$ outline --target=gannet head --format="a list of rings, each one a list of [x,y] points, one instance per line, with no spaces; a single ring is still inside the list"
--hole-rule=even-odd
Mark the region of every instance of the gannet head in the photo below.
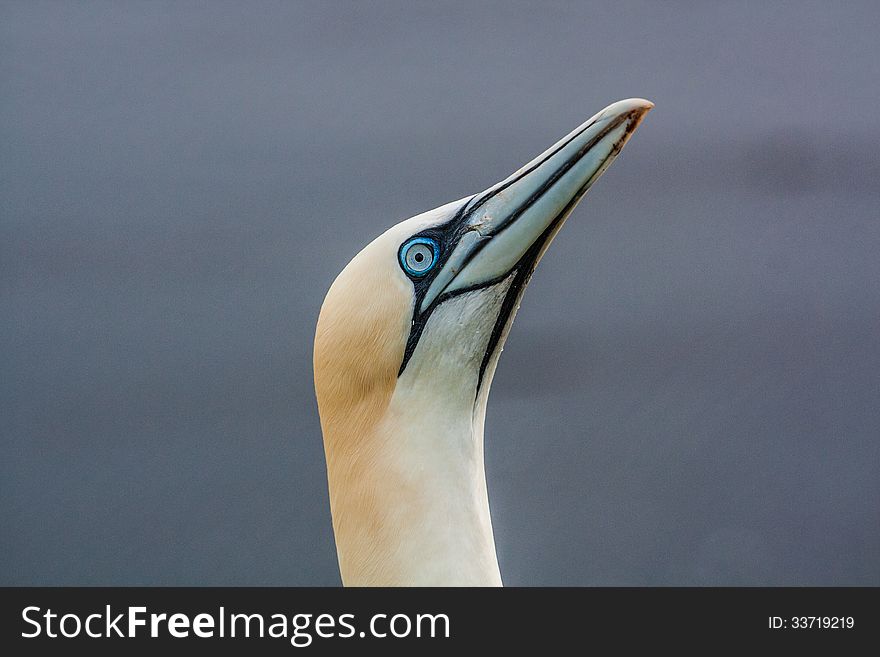
[[[403,221],[379,236],[352,259],[332,285],[323,304],[317,326],[314,355],[315,385],[327,457],[332,513],[344,583],[481,583],[479,575],[459,577],[463,558],[474,564],[474,573],[497,570],[492,542],[482,461],[482,431],[486,399],[500,352],[526,285],[540,258],[580,198],[614,159],[653,104],[641,99],[628,99],[607,107],[506,179],[487,190]],[[458,524],[472,521],[489,532],[469,532]],[[451,551],[461,553],[454,567],[442,558]]]

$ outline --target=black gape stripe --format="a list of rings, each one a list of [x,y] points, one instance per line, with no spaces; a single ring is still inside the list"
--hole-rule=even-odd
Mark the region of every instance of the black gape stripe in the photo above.
[[[420,278],[409,277],[414,287],[414,302],[412,323],[401,365],[398,372],[398,377],[402,374],[417,345],[429,317],[440,299],[436,299],[424,312],[419,313],[418,309],[433,280],[442,269],[461,237],[466,231],[466,223],[463,219],[468,199],[449,221],[416,234],[412,236],[401,245],[400,249],[410,240],[417,237],[430,237],[437,241],[440,247],[440,253],[436,264],[428,275]]]
[[[486,370],[499,344],[505,336],[509,326],[511,317],[522,297],[525,289],[536,267],[543,250],[561,226],[562,222],[584,194],[590,182],[588,182],[553,220],[541,235],[532,245],[514,267],[516,273],[502,303],[501,309],[494,325],[480,366],[477,387],[477,397],[479,395]]]
[[[407,241],[417,237],[429,237],[437,241],[440,247],[439,259],[430,275],[419,278],[410,277],[415,293],[412,324],[398,376],[402,374],[415,350],[429,318],[438,305],[452,297],[500,283],[515,272],[514,279],[505,296],[499,316],[496,321],[480,367],[477,390],[479,392],[485,372],[495,349],[504,335],[506,326],[546,244],[591,184],[594,176],[587,181],[513,267],[496,278],[440,295],[423,311],[419,311],[423,299],[433,281],[442,269],[462,237],[468,230],[468,218],[490,199],[541,166],[596,123],[591,121],[539,161],[510,180],[466,200],[449,221],[411,236]],[[622,123],[629,120],[633,113],[627,113],[612,121],[559,166],[529,198],[489,233],[481,233],[485,237],[493,237],[513,222],[532,206],[594,146]],[[484,248],[489,239],[475,245],[462,268]],[[615,145],[608,157],[617,153],[620,149]]]
[[[492,235],[497,234],[512,223],[530,208],[592,148],[600,141],[624,121],[628,120],[629,115],[624,115],[608,125],[587,142],[571,157],[562,163],[528,199],[493,230]],[[531,168],[529,172],[533,171],[551,157],[564,148],[584,131],[594,124],[590,124],[557,149],[540,163]],[[493,193],[493,196],[510,185],[506,185]],[[488,198],[476,205],[474,209],[486,202]],[[519,176],[512,184],[523,176]]]
[[[520,174],[506,182],[501,183],[483,193],[482,197],[478,198],[476,194],[467,204],[473,203],[471,207],[466,207],[466,211],[470,213],[476,210],[497,194],[515,183],[544,164],[545,162],[567,146],[574,140],[595,124],[595,119],[590,121],[567,140],[551,152],[544,158],[532,166],[523,170]]]

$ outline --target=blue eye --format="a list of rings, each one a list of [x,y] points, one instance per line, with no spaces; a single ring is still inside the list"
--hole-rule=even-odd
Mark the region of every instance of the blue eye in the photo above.
[[[412,276],[422,276],[432,269],[436,262],[439,254],[439,245],[434,239],[423,237],[418,237],[410,240],[402,246],[399,257],[401,265],[406,272]]]

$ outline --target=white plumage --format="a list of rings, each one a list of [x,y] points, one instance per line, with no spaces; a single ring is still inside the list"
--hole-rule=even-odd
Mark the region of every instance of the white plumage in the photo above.
[[[333,283],[322,306],[315,337],[314,374],[327,463],[331,508],[341,574],[345,585],[500,585],[483,463],[483,430],[489,389],[501,348],[532,270],[582,195],[608,166],[653,104],[632,98],[610,105],[506,180],[481,193],[419,215],[392,227],[355,256]]]

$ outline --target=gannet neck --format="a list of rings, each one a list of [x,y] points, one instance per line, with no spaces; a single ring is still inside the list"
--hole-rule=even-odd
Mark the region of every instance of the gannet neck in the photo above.
[[[503,282],[476,304],[466,294],[438,308],[437,322],[426,329],[422,347],[403,373],[378,420],[355,439],[358,449],[328,450],[328,471],[333,519],[341,574],[345,585],[468,586],[501,586],[490,515],[484,465],[483,434],[487,396],[493,371],[480,382],[476,374],[495,319],[490,307],[502,304],[509,282]],[[340,436],[330,435],[330,441],[352,445],[351,427],[339,426]],[[459,326],[468,339],[434,328],[451,324]]]
[[[497,586],[501,584],[491,523],[483,459],[483,412],[474,417],[472,409],[446,410],[445,422],[433,414],[415,416],[404,399],[396,399],[370,439],[371,453],[344,459],[331,472],[331,499],[340,569],[345,586]],[[334,486],[333,482],[345,478],[345,484]]]

